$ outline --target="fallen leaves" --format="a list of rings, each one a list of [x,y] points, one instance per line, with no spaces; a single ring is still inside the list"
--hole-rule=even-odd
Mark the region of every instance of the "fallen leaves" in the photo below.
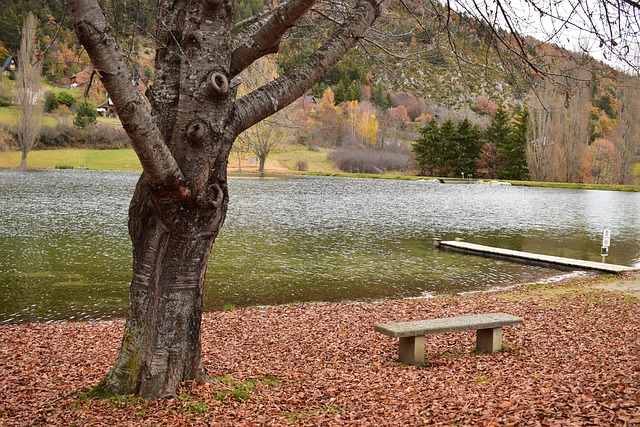
[[[0,326],[0,426],[120,425],[125,426],[163,425],[182,426],[212,425],[229,426],[316,425],[439,425],[483,426],[528,425],[627,426],[640,425],[640,301],[605,292],[572,292],[527,298],[527,289],[508,290],[509,296],[518,293],[524,298],[504,298],[504,293],[480,294],[423,300],[401,300],[372,303],[312,304],[206,313],[203,324],[203,358],[214,381],[205,385],[186,384],[174,400],[150,401],[123,396],[105,400],[88,399],[77,393],[97,383],[113,363],[121,338],[123,322],[61,323]],[[506,350],[492,355],[474,355],[474,332],[433,335],[426,340],[427,365],[419,367],[396,364],[397,340],[375,332],[372,327],[378,323],[500,311],[523,317],[526,324],[504,330]]]

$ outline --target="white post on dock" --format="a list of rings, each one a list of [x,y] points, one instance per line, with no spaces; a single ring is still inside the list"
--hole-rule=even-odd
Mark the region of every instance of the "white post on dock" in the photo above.
[[[606,256],[608,256],[609,249],[610,245],[610,231],[608,228],[604,228],[603,233],[603,239],[601,251],[602,259],[602,263],[605,263]]]

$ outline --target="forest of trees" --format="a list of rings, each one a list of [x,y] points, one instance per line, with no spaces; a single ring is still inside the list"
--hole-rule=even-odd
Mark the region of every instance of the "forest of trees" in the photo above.
[[[471,177],[516,180],[527,180],[529,176],[526,158],[526,140],[528,120],[528,114],[526,110],[517,114],[510,118],[504,109],[500,108],[495,113],[487,129],[481,129],[478,125],[474,125],[466,118],[454,125],[451,119],[439,125],[433,119],[424,127],[420,129],[422,136],[414,145],[421,174],[429,176],[454,177]]]

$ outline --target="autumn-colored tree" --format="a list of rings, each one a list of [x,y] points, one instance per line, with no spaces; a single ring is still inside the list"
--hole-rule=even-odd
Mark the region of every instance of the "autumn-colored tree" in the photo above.
[[[558,169],[557,162],[559,155],[556,151],[558,146],[552,138],[552,134],[555,106],[548,102],[553,99],[554,93],[553,83],[547,80],[543,80],[527,98],[525,102],[527,108],[530,112],[530,125],[528,129],[529,133],[527,140],[527,151],[528,167],[531,177],[535,181],[552,182],[560,179],[557,173]]]
[[[1,59],[0,60],[2,61],[10,55],[10,51],[6,48],[5,44],[1,41],[0,42],[0,58],[3,58]],[[1,75],[0,77],[1,79]]]
[[[559,113],[557,117],[556,134],[553,139],[558,142],[562,160],[560,174],[562,182],[582,182],[585,174],[584,168],[588,165],[588,145],[591,137],[590,116],[590,96],[587,90],[575,90],[566,104],[566,108],[555,110]],[[575,78],[584,80],[588,77],[584,71],[576,70]]]
[[[635,162],[640,160],[640,123],[638,119],[640,116],[640,84],[638,77],[628,77],[620,78],[620,87],[619,91],[621,99],[618,105],[618,119],[617,126],[613,134],[613,140],[619,155],[618,175],[613,182],[620,184],[633,184],[633,169]]]
[[[590,160],[588,169],[591,182],[598,184],[610,183],[614,182],[618,174],[617,167],[619,163],[619,155],[614,144],[610,140],[598,139],[591,144],[589,148],[589,158]]]
[[[377,140],[379,128],[379,124],[372,104],[368,102],[363,102],[359,104],[359,118],[357,124],[357,135],[359,140],[371,146],[375,146]]]

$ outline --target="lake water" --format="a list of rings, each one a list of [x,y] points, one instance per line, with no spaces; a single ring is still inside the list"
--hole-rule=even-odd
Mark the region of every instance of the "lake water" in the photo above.
[[[205,310],[217,310],[228,304],[239,306],[280,304],[301,301],[329,301],[411,297],[484,290],[535,281],[567,273],[556,269],[437,250],[431,246],[436,237],[447,239],[461,238],[471,242],[552,255],[599,261],[603,227],[611,228],[610,263],[640,265],[640,193],[514,187],[508,186],[435,184],[424,181],[401,181],[290,176],[273,178],[245,177],[229,178],[231,200],[227,220],[217,240],[210,261],[205,292]],[[125,315],[131,271],[131,247],[126,228],[128,204],[139,173],[131,172],[63,170],[0,170],[0,323],[36,321],[100,319]]]

